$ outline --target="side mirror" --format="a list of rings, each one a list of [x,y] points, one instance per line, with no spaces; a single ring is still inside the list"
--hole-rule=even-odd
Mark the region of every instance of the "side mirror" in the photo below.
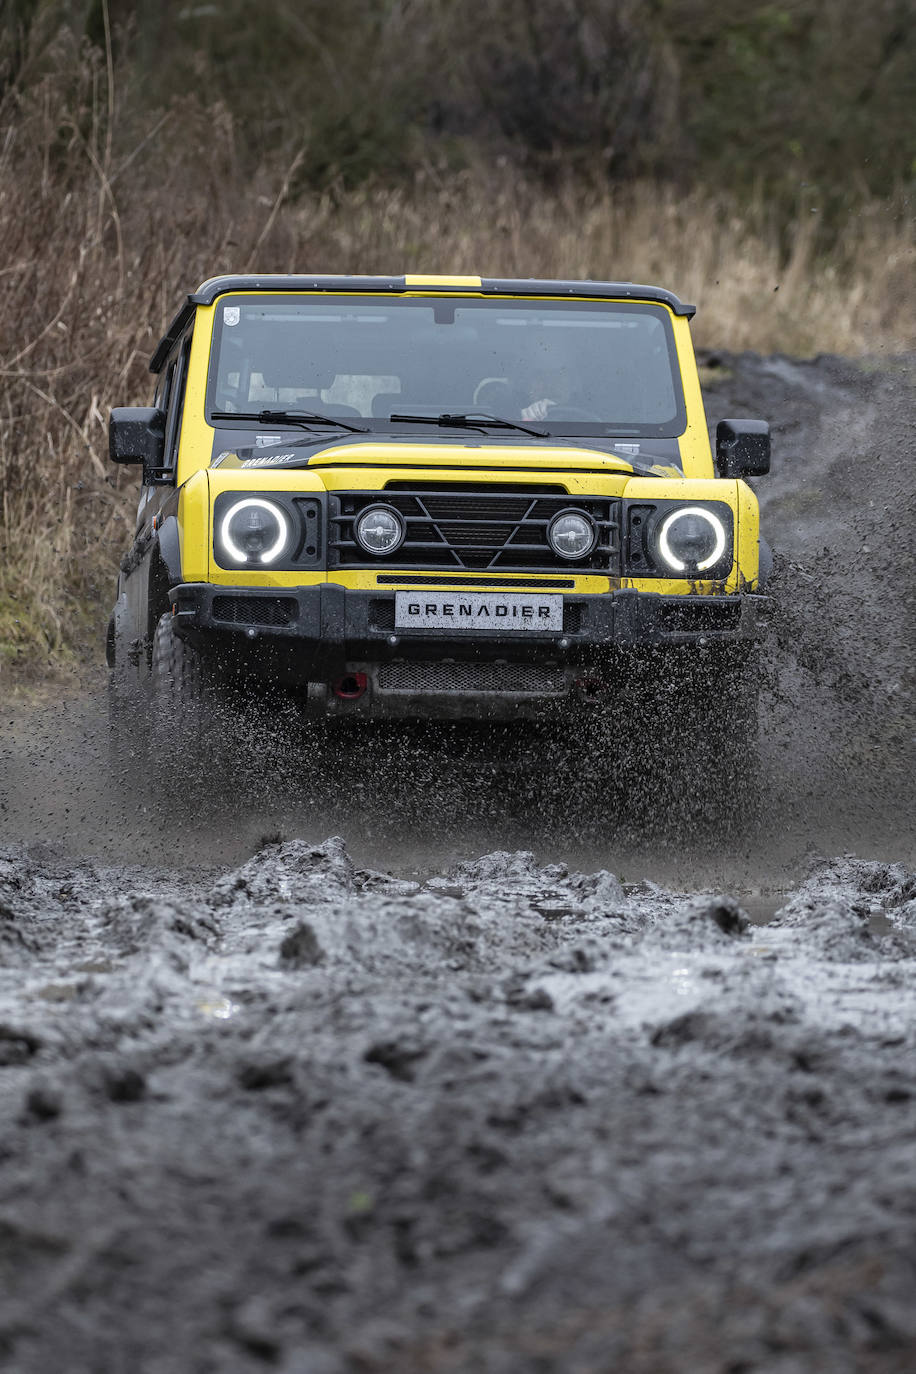
[[[152,483],[163,480],[166,416],[164,410],[148,407],[118,407],[112,409],[109,426],[109,456],[112,461],[125,464],[142,463],[144,471],[144,481]]]
[[[771,445],[768,422],[751,419],[723,419],[717,424],[715,466],[720,477],[735,478],[764,475],[770,471]]]

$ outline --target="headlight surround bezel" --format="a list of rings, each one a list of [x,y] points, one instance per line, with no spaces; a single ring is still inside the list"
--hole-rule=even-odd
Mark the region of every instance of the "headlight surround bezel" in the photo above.
[[[384,502],[376,502],[362,509],[354,518],[352,524],[353,538],[363,552],[374,559],[386,558],[397,552],[404,544],[407,533],[406,523],[401,513],[394,507]],[[375,513],[383,513],[393,519],[399,530],[399,538],[389,547],[381,550],[370,547],[364,540],[360,532],[360,527],[365,519]]]
[[[546,535],[548,544],[552,552],[557,556],[570,563],[581,562],[590,556],[598,543],[599,533],[596,523],[589,513],[575,507],[569,507],[556,513],[550,521],[547,528]],[[553,531],[560,521],[573,516],[579,518],[587,526],[590,533],[590,543],[581,552],[571,553],[556,545],[553,540]]]
[[[217,569],[267,574],[282,571],[323,568],[325,562],[324,539],[323,533],[325,525],[324,502],[320,494],[252,490],[242,491],[235,490],[219,492],[213,500],[211,542],[212,558]],[[276,508],[288,524],[287,537],[277,556],[269,562],[235,557],[222,538],[222,529],[227,517],[241,503],[254,500]]]
[[[679,581],[722,581],[731,573],[735,559],[735,512],[726,501],[695,499],[691,500],[662,500],[655,502],[628,502],[624,518],[625,573],[630,576],[667,579]],[[665,555],[664,543],[670,544],[671,521],[687,511],[698,511],[718,522],[723,532],[722,548],[718,557],[706,567],[675,566]]]

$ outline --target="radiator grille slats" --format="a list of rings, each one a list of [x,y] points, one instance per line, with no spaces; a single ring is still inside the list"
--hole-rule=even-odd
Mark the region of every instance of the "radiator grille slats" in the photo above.
[[[424,503],[432,520],[467,519],[500,519],[523,520],[531,503],[530,498],[513,496],[503,497],[484,496],[473,494],[427,497]]]

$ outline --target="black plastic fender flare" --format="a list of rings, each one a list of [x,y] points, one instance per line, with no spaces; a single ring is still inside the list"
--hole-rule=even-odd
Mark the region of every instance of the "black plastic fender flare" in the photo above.
[[[774,558],[772,549],[768,542],[761,537],[759,543],[758,589],[762,590],[770,580],[773,574],[774,566]]]
[[[168,586],[174,586],[182,582],[181,567],[181,554],[178,521],[176,515],[171,515],[165,518],[158,530],[159,557],[167,573]]]

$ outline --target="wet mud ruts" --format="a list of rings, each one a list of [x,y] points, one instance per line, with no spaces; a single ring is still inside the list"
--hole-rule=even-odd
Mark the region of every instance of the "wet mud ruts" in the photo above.
[[[916,1347],[912,1221],[916,1116],[916,878],[902,866],[847,860],[816,864],[768,925],[754,925],[727,892],[684,894],[501,851],[418,881],[355,868],[342,841],[270,843],[240,867],[187,877],[53,862],[8,849],[0,861],[0,1355],[15,1371],[188,1370],[679,1370],[747,1369],[904,1370]]]

